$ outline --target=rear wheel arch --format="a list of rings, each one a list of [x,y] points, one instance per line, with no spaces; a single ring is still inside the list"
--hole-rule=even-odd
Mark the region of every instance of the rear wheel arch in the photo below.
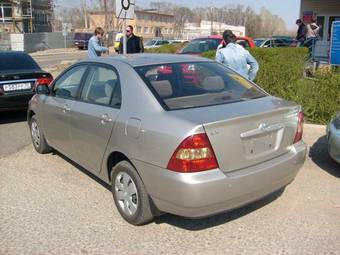
[[[35,114],[36,113],[32,110],[30,110],[27,115],[27,120],[29,124],[31,120],[31,119]]]
[[[113,167],[119,163],[119,162],[123,161],[127,161],[132,165],[133,165],[131,161],[129,160],[127,156],[122,153],[118,151],[113,151],[108,158],[107,163],[107,168],[108,178],[110,182],[111,180],[111,176]]]

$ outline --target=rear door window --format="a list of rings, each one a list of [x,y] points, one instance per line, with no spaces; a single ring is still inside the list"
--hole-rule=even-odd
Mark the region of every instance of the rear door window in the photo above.
[[[120,94],[120,87],[117,73],[113,69],[101,66],[93,66],[88,76],[84,87],[81,94],[81,100],[92,103],[100,104],[108,106],[112,104],[115,107],[120,107],[121,101]]]
[[[197,63],[188,63],[170,64],[151,66],[137,67],[136,70],[143,79],[166,110],[173,110],[200,107],[244,101],[266,96],[267,94],[252,83],[238,74],[220,64],[213,62],[199,62]]]

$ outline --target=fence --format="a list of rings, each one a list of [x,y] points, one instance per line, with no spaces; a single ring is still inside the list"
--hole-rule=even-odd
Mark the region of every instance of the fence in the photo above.
[[[11,45],[10,34],[8,33],[0,33],[0,51],[7,51],[11,49]]]
[[[0,50],[9,50],[24,51],[30,53],[43,50],[50,49],[65,48],[65,42],[64,37],[61,32],[54,32],[52,33],[36,33],[16,34],[0,33]],[[69,48],[73,47],[74,33],[69,33],[66,38],[66,47]]]

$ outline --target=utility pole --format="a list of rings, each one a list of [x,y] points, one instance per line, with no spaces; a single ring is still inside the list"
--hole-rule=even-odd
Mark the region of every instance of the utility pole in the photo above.
[[[84,24],[86,29],[88,29],[88,19],[87,15],[88,17],[87,12],[87,0],[82,0],[83,9],[84,19]]]
[[[105,30],[109,29],[108,28],[108,20],[107,5],[107,0],[103,0],[104,9],[105,17]]]
[[[215,34],[214,33],[213,24],[213,3],[212,2],[214,1],[211,0],[210,3],[210,12],[211,26],[211,35]]]

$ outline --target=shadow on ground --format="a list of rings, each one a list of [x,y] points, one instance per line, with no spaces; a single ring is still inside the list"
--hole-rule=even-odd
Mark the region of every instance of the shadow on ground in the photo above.
[[[279,198],[282,194],[286,188],[283,188],[269,195],[262,199],[237,209],[205,218],[199,219],[190,219],[168,214],[163,215],[155,219],[155,224],[169,224],[186,230],[193,231],[198,231],[218,226],[236,220],[253,212],[265,206]]]
[[[340,165],[337,163],[329,156],[327,147],[328,145],[327,138],[328,137],[324,136],[320,138],[319,138],[310,149],[309,156],[315,164],[328,173],[334,176],[335,177],[340,178]]]
[[[27,120],[27,112],[26,110],[22,110],[20,111],[16,111],[0,112],[0,124],[8,124],[18,122],[22,122]]]

